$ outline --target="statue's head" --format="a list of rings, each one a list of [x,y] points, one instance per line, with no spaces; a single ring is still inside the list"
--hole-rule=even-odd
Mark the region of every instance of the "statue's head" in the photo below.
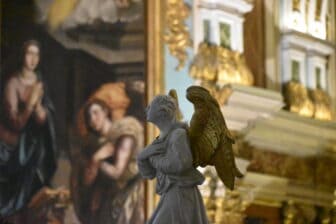
[[[152,123],[157,124],[161,121],[174,121],[176,118],[176,114],[177,106],[175,101],[171,96],[165,95],[158,95],[160,96],[156,96],[147,108],[146,111],[146,117],[148,121]]]

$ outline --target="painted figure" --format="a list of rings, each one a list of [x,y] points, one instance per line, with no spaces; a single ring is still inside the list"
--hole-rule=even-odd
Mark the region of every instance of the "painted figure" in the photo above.
[[[9,79],[5,86],[1,107],[0,138],[0,215],[2,217],[9,216],[23,208],[29,202],[33,195],[39,191],[44,186],[48,186],[56,168],[56,157],[55,134],[53,119],[53,106],[47,94],[46,87],[42,81],[41,76],[37,69],[40,59],[40,46],[38,42],[33,39],[24,43],[22,50],[21,67]]]
[[[142,145],[143,132],[142,127],[138,121],[132,117],[126,117],[116,120],[111,120],[111,112],[109,106],[103,101],[99,99],[91,99],[86,105],[84,109],[85,124],[89,132],[85,146],[82,150],[81,155],[75,158],[73,166],[72,181],[72,194],[76,212],[80,220],[84,224],[98,224],[108,223],[125,224],[129,223],[142,224],[144,219],[142,210],[143,206],[143,188],[138,171],[136,163],[136,157]]]

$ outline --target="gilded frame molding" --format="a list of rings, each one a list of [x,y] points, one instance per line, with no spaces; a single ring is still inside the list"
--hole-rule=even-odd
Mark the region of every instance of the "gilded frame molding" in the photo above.
[[[186,18],[189,16],[190,10],[183,0],[146,0],[145,5],[146,42],[146,103],[148,104],[153,98],[156,95],[165,93],[165,83],[164,85],[165,75],[164,71],[165,63],[165,58],[166,50],[178,60],[177,70],[185,66],[185,61],[188,57],[187,52],[187,48],[191,46],[190,33],[184,23]],[[146,181],[145,188],[145,197],[146,195],[145,210],[146,218],[150,217],[154,209],[159,197],[155,193],[155,181]],[[159,133],[153,125],[146,123],[146,131],[145,144],[149,144]],[[174,15],[179,14],[182,10],[183,14],[175,17],[173,19],[167,19]]]
[[[163,38],[164,28],[164,14],[166,6],[165,1],[159,0],[147,0],[146,3],[145,13],[146,29],[146,84],[146,103],[148,104],[153,98],[156,95],[164,93],[164,53],[165,55]],[[145,194],[146,198],[145,203],[145,218],[148,219],[152,213],[156,204],[157,198],[155,194],[155,185],[154,181],[146,181],[145,186]],[[147,123],[146,126],[146,138],[145,145],[149,144],[158,134],[158,130],[152,125]]]

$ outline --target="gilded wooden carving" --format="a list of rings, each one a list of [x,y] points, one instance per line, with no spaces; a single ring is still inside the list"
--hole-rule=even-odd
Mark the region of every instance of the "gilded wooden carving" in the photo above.
[[[185,4],[183,0],[167,0],[166,17],[165,19],[166,23],[166,28],[164,36],[164,40],[168,47],[170,54],[177,58],[178,64],[176,70],[182,69],[185,65],[188,56],[187,52],[187,48],[191,46],[192,42],[190,38],[190,34],[188,28],[185,23],[185,21],[189,16],[190,12],[190,8]]]
[[[253,149],[251,161],[247,169],[249,171],[277,176],[286,178],[309,184],[327,189],[333,189],[333,186],[336,186],[336,174],[328,171],[335,168],[335,159],[329,158],[326,156],[322,156],[318,158],[307,157],[309,158],[301,158],[264,150],[258,149]]]
[[[314,118],[322,120],[331,120],[333,119],[333,115],[331,101],[330,97],[326,92],[321,89],[317,88],[319,89],[312,90],[310,93],[310,95],[315,106],[314,114]]]
[[[293,0],[292,3],[292,10],[295,11],[300,11],[300,0]]]
[[[238,84],[250,86],[254,84],[254,78],[252,73],[248,67],[245,60],[244,55],[236,51],[233,51],[223,47],[204,42],[199,45],[197,54],[195,56],[190,67],[189,73],[191,77],[201,82],[201,86],[202,86],[209,90],[212,95],[216,98],[220,105],[224,104],[230,95],[232,91],[224,85],[229,84]]]
[[[250,202],[251,201],[247,200],[244,193],[237,190],[231,191],[227,189],[225,190],[225,194],[220,196],[216,192],[223,190],[223,186],[219,185],[220,181],[215,173],[211,169],[207,169],[204,173],[206,179],[208,184],[206,187],[209,193],[204,199],[208,217],[211,223],[232,223],[239,224],[243,223],[245,216],[245,211]]]
[[[294,81],[291,81],[286,84],[284,93],[286,102],[288,106],[289,111],[297,113],[300,115],[308,117],[312,117],[314,113],[314,105],[309,97],[308,92],[308,91],[304,86],[304,85],[298,82]]]
[[[209,81],[214,82],[220,86],[227,84],[233,84],[233,83],[245,85],[252,85],[254,81],[253,76],[250,70],[246,64],[244,56],[240,53],[236,51],[233,51],[223,47],[209,44],[204,42],[199,45],[198,51],[191,65],[190,70],[190,76],[196,79],[205,81]]]
[[[321,120],[333,120],[334,115],[332,109],[331,101],[330,97],[327,92],[319,88],[312,90],[308,91],[308,89],[302,84],[296,81],[290,81],[285,85],[285,89],[284,94],[288,109],[290,111],[306,117],[310,117]]]

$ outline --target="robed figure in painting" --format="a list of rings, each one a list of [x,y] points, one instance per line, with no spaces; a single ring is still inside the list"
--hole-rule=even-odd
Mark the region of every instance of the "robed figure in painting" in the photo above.
[[[83,110],[84,116],[84,122],[87,129],[88,133],[79,153],[74,162],[72,176],[72,194],[76,212],[82,224],[102,224],[106,223],[125,224],[129,223],[139,224],[143,224],[143,188],[136,163],[136,157],[142,146],[143,133],[143,129],[140,123],[134,118],[130,116],[123,116],[118,119],[112,119],[111,110],[107,103],[101,99],[93,98],[88,101]],[[114,90],[118,87],[114,86]]]
[[[40,46],[38,42],[33,39],[24,43],[22,50],[21,66],[15,73],[11,75],[5,85],[3,97],[1,101],[0,144],[0,216],[5,217],[9,216],[18,211],[27,205],[34,194],[40,190],[43,186],[48,186],[56,168],[56,157],[55,134],[53,119],[53,106],[46,92],[46,87],[36,69],[40,60]]]

